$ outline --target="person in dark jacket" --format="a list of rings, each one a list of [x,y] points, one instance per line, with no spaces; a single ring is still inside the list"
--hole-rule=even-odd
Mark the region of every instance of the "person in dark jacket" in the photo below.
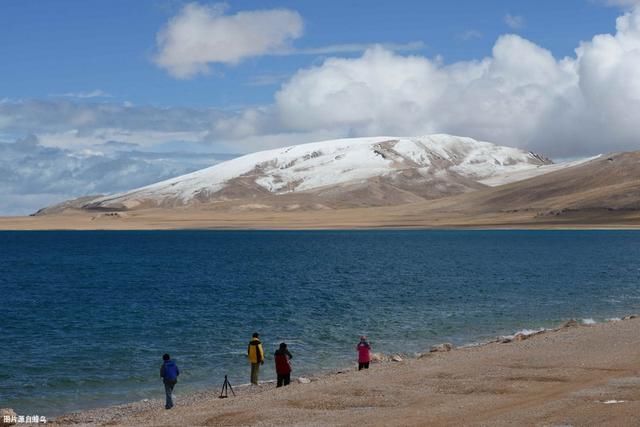
[[[277,387],[286,386],[290,384],[290,376],[292,369],[289,361],[292,359],[292,354],[288,351],[286,343],[281,343],[278,350],[275,351],[274,355],[275,365],[277,376]]]
[[[166,400],[165,409],[170,409],[173,407],[172,394],[174,387],[177,382],[177,378],[180,372],[176,363],[171,359],[169,354],[163,354],[163,363],[160,369],[160,376],[163,380],[165,388]]]

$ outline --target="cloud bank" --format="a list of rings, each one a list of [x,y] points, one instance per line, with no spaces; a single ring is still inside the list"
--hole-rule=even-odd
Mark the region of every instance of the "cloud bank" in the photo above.
[[[113,141],[95,147],[91,150],[74,151],[41,145],[39,139],[33,135],[10,143],[0,143],[0,214],[5,215],[24,215],[32,213],[42,207],[80,196],[122,191],[141,186],[206,167],[229,158],[230,156],[213,154],[170,152],[161,153],[140,151],[135,144],[120,143]]]
[[[480,60],[445,64],[437,58],[399,55],[381,47],[370,49],[358,58],[329,58],[320,65],[298,71],[275,95],[275,103],[271,108],[245,115],[238,119],[237,127],[261,132],[261,123],[279,122],[281,127],[297,132],[325,130],[344,135],[411,135],[438,132],[454,133],[533,150],[557,157],[583,156],[601,152],[640,149],[640,122],[637,118],[640,102],[640,10],[624,14],[616,20],[616,34],[598,35],[578,46],[574,57],[554,58],[551,52],[517,35],[504,35],[497,40],[490,56]],[[262,114],[271,114],[273,118],[266,119]]]
[[[639,148],[640,123],[635,114],[640,108],[640,11],[635,10],[618,17],[615,34],[601,34],[579,44],[572,57],[556,58],[545,48],[514,34],[503,35],[497,39],[490,55],[481,59],[447,64],[437,57],[403,54],[383,45],[368,48],[362,55],[354,58],[331,57],[314,66],[299,70],[283,81],[271,104],[231,111],[122,105],[111,103],[81,103],[70,100],[26,101],[0,101],[0,134],[18,135],[37,134],[42,145],[68,149],[83,149],[112,140],[139,144],[147,150],[162,144],[198,144],[221,151],[246,152],[329,137],[380,135],[415,135],[439,132],[459,134],[532,150],[554,157],[572,157]]]

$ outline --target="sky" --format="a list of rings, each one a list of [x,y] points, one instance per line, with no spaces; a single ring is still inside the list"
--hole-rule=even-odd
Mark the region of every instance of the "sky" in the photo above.
[[[0,215],[21,215],[73,197],[122,191],[209,166],[238,154],[331,138],[386,135],[403,136],[450,133],[534,151],[555,159],[577,158],[609,151],[640,150],[640,7],[635,0],[474,0],[373,2],[369,1],[264,1],[194,2],[174,0],[60,0],[52,3],[33,0],[4,0],[0,5]]]

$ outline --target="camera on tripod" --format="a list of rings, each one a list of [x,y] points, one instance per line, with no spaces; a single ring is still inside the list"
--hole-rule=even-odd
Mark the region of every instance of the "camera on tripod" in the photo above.
[[[230,390],[234,397],[235,393],[228,379],[228,375],[225,375],[224,380],[224,384],[223,382],[221,393],[219,397],[220,398],[228,398],[228,390]]]

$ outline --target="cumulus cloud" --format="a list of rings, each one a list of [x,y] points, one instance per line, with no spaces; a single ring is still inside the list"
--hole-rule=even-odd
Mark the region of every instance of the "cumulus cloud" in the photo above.
[[[276,52],[288,48],[291,41],[301,36],[303,31],[303,20],[297,12],[285,9],[245,11],[232,15],[225,15],[227,4],[207,6],[191,2],[185,6],[177,16],[173,17],[157,36],[158,53],[155,58],[156,63],[177,78],[189,78],[201,73],[209,73],[209,64],[216,63],[234,65],[247,58]]]
[[[329,58],[320,65],[298,71],[276,94],[274,107],[255,111],[236,124],[246,132],[260,132],[264,123],[297,132],[325,130],[348,136],[381,134],[410,135],[437,132],[455,133],[540,151],[551,156],[577,156],[606,151],[639,149],[640,127],[636,114],[640,107],[640,11],[635,10],[618,18],[615,34],[596,35],[592,40],[581,43],[573,57],[556,58],[547,50],[517,35],[502,35],[494,45],[491,56],[480,60],[444,65],[440,59],[414,55],[399,55],[381,47],[371,48],[358,58]]]
[[[446,131],[513,143],[532,133],[538,124],[538,120],[550,107],[556,97],[562,97],[565,91],[576,82],[569,63],[557,62],[549,52],[518,36],[510,35],[499,38],[493,50],[493,56],[484,60],[443,65],[438,61],[419,56],[401,56],[380,48],[370,49],[360,59],[329,59],[320,66],[301,71],[285,84],[276,96],[277,112],[283,124],[293,129],[304,130],[340,127],[351,135],[392,134],[419,134]]]
[[[157,35],[158,52],[154,59],[157,65],[165,69],[174,77],[183,79],[209,73],[211,64],[235,65],[248,58],[265,55],[331,55],[363,52],[375,44],[369,43],[336,44],[326,46],[298,48],[292,46],[292,42],[303,34],[303,20],[297,12],[285,9],[243,11],[233,15],[225,14],[229,7],[224,3],[207,6],[196,3],[189,3],[174,17],[168,23]],[[422,50],[426,46],[420,40],[406,43],[381,43],[385,48],[398,52]]]

